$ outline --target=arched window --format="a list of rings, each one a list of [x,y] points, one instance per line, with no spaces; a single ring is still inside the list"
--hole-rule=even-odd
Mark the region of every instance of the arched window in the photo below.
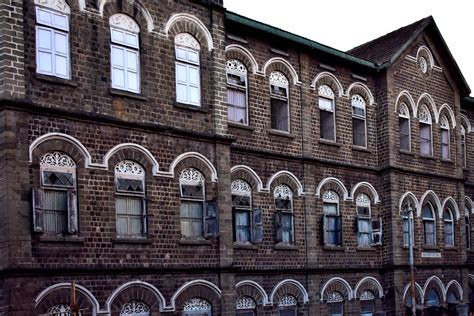
[[[434,210],[432,205],[429,201],[423,206],[422,211],[423,220],[424,238],[424,245],[432,246],[436,245],[436,223]]]
[[[244,297],[238,298],[236,302],[236,314],[240,316],[255,316],[256,314],[256,303],[251,297],[245,296]]]
[[[445,246],[448,247],[453,247],[454,245],[454,225],[453,214],[451,210],[452,209],[446,208],[444,212],[444,224],[445,242]]]
[[[286,185],[282,184],[277,186],[274,190],[275,212],[276,240],[277,243],[284,243],[291,244],[294,242],[293,221],[293,193],[290,188]]]
[[[248,124],[248,120],[247,95],[248,91],[247,80],[247,68],[243,63],[235,59],[231,59],[226,62],[227,90],[228,118],[229,122],[244,124]]]
[[[320,120],[320,138],[325,140],[336,141],[335,113],[335,95],[333,91],[329,86],[325,85],[320,85],[318,89],[319,100]]]
[[[327,300],[328,306],[329,311],[328,311],[330,316],[340,316],[344,315],[344,299],[343,295],[339,292],[338,291],[334,291],[329,295]]]
[[[285,75],[280,72],[276,71],[270,74],[270,85],[271,107],[271,127],[272,129],[286,132],[290,132],[289,107],[289,84],[288,80]]]
[[[399,130],[400,146],[400,150],[409,151],[411,151],[411,134],[410,117],[410,113],[406,104],[401,102],[399,110]]]
[[[187,33],[181,33],[175,36],[176,68],[176,98],[177,102],[197,106],[201,106],[200,81],[200,46],[197,40],[191,35]]]
[[[278,308],[279,316],[296,316],[297,314],[297,300],[294,296],[290,295],[285,295],[279,300],[278,304]]]
[[[64,1],[62,6],[52,6],[46,1],[44,6],[36,6],[36,69],[37,73],[67,79],[71,78],[70,64],[69,33],[69,24],[70,8]]]
[[[367,146],[366,133],[366,103],[363,97],[359,94],[355,94],[351,97],[352,111],[353,133],[353,144],[356,146],[365,147]]]
[[[420,138],[420,154],[426,156],[433,156],[432,145],[432,122],[431,115],[426,105],[422,105],[418,116],[419,120]]]
[[[407,202],[403,204],[402,212],[403,224],[402,233],[403,231],[403,246],[405,247],[409,247],[410,241],[410,235],[412,244],[414,244],[414,236],[413,215],[413,211],[414,213],[413,207],[411,201],[407,201]],[[411,227],[411,235],[410,232],[410,225]]]
[[[323,193],[323,224],[324,244],[334,246],[342,246],[342,217],[340,216],[339,205],[339,197],[337,193],[330,190]]]
[[[73,159],[64,153],[58,152],[49,152],[42,156],[40,160],[41,188],[33,188],[33,203],[34,207],[33,218],[35,231],[47,233],[52,235],[77,234],[77,208],[76,185],[76,165]]]
[[[358,228],[358,246],[369,246],[372,244],[371,227],[371,211],[370,198],[365,194],[359,194],[356,199],[357,216]]]
[[[252,193],[250,185],[246,182],[240,179],[232,181],[231,187],[232,197],[232,202],[234,217],[234,238],[236,242],[241,243],[249,243],[251,240],[251,222],[252,200]]]
[[[147,233],[146,208],[145,189],[145,170],[136,162],[129,160],[123,160],[116,164],[114,169],[115,173],[116,193],[116,231],[118,237],[145,237]]]
[[[124,14],[115,14],[109,18],[111,41],[111,76],[112,88],[138,93],[140,92],[140,56],[139,35],[140,29],[138,24],[130,17]]]
[[[467,162],[466,147],[466,129],[461,124],[461,154],[462,154],[461,158],[462,162],[462,166],[465,167],[467,166]]]
[[[59,316],[73,316],[71,308],[69,305],[70,304],[61,304],[51,307],[46,313],[46,315]]]
[[[360,300],[361,316],[370,316],[374,315],[375,311],[375,296],[373,292],[368,290],[366,290],[362,292],[360,296]]]
[[[212,314],[212,309],[211,304],[207,301],[203,299],[199,298],[192,298],[192,299],[186,302],[183,307],[183,311],[182,316],[211,316]]]
[[[438,294],[436,290],[432,288],[426,293],[425,305],[428,307],[436,307],[440,306],[440,299]]]
[[[121,316],[149,316],[150,314],[150,309],[148,305],[143,302],[134,300],[133,300],[128,303],[124,304],[121,310],[120,315]]]
[[[450,140],[449,123],[447,118],[443,115],[440,120],[441,138],[441,158],[444,160],[450,160]]]
[[[182,171],[179,180],[180,184],[181,202],[181,206],[180,210],[181,214],[181,232],[183,237],[198,238],[203,236],[203,225],[205,190],[205,178],[199,171],[193,168],[189,168]]]

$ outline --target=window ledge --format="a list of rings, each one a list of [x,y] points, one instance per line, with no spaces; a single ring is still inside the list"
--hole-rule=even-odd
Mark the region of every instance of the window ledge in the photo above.
[[[124,237],[118,237],[114,239],[113,238],[112,241],[114,244],[152,244],[154,240],[143,237],[130,238]]]
[[[446,247],[445,245],[444,250],[449,251],[458,251],[458,248],[454,246],[448,246]]]
[[[409,246],[402,246],[402,249],[407,250],[409,250]],[[413,247],[414,252],[416,250],[418,250],[418,247]]]
[[[202,239],[180,238],[179,243],[181,245],[194,245],[198,246],[203,245],[207,246],[212,244],[210,240]]]
[[[420,156],[418,157],[430,160],[434,160],[433,161],[437,159],[433,156],[424,155],[420,154]]]
[[[177,102],[176,103],[175,101],[174,106],[178,108],[183,109],[199,112],[204,113],[209,113],[208,109],[201,106],[199,106],[188,104]]]
[[[228,127],[241,129],[250,131],[254,131],[255,129],[255,127],[243,124],[232,122],[228,122]]]
[[[424,250],[435,250],[439,251],[440,249],[440,247],[435,245],[431,246],[432,245],[425,245],[421,248]]]
[[[355,145],[352,145],[352,150],[366,153],[371,153],[373,152],[366,147],[363,147]]]
[[[377,249],[371,246],[357,246],[356,250],[358,251],[365,252],[376,252],[377,250]]]
[[[441,162],[450,164],[454,164],[454,161],[450,159],[441,159]]]
[[[327,140],[323,139],[320,139],[319,141],[319,145],[320,144],[329,146],[340,147],[342,146],[334,141]]]
[[[76,243],[80,244],[84,243],[85,239],[84,237],[70,236],[60,236],[44,235],[40,235],[38,240],[42,242],[49,242],[68,243]]]
[[[298,247],[294,245],[286,243],[278,243],[274,245],[274,249],[277,250],[286,250],[297,251],[298,249]]]
[[[295,136],[288,132],[272,129],[268,131],[268,134],[278,136],[286,137],[294,140]]]
[[[65,85],[73,87],[78,87],[78,83],[73,81],[70,79],[66,79],[48,75],[36,73],[35,75],[36,79],[43,81],[45,81],[56,84],[61,85]]]
[[[330,251],[342,251],[342,252],[346,250],[346,248],[342,246],[332,245],[324,245],[323,248],[323,250]]]
[[[415,154],[413,152],[400,149],[400,153],[406,155],[415,156]]]
[[[145,101],[147,101],[147,97],[146,97],[141,94],[139,94],[127,91],[120,90],[118,89],[110,88],[109,92],[112,95],[124,97]]]
[[[250,243],[248,243],[234,242],[233,246],[235,250],[236,249],[254,250],[258,250],[258,246]]]

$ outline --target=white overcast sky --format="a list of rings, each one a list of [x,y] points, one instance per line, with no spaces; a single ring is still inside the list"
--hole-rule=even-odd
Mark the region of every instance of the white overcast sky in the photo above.
[[[440,31],[471,89],[474,90],[474,2],[470,0],[450,1],[442,0],[393,0],[389,1],[379,0],[291,0],[224,0],[224,6],[229,10],[253,19],[285,30],[343,51],[347,50],[428,16],[432,14]]]

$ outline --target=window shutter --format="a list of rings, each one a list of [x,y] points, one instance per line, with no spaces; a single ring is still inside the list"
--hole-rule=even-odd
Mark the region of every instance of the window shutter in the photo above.
[[[372,245],[382,245],[382,218],[380,217],[371,221],[372,229]]]
[[[281,242],[283,241],[282,230],[282,215],[281,211],[277,211],[275,214],[275,231],[276,235],[275,238],[277,243]]]
[[[337,216],[336,219],[336,225],[337,241],[336,245],[342,245],[342,216]]]
[[[322,215],[321,219],[320,228],[321,237],[320,240],[321,245],[323,245],[327,244],[326,235],[326,229],[327,225],[326,220],[326,215]]]
[[[67,213],[68,223],[68,233],[71,234],[77,234],[77,204],[76,191],[74,190],[68,190],[67,199],[68,215]]]
[[[142,197],[142,235],[145,236],[147,235],[148,231],[147,227],[148,223],[147,216],[146,199],[145,197]]]
[[[214,199],[213,201],[209,201],[205,203],[205,213],[204,211],[205,217],[204,219],[205,223],[205,228],[204,233],[205,237],[213,236],[217,236],[219,232],[218,219],[218,214],[217,203]]]
[[[263,221],[262,212],[261,208],[254,208],[252,211],[252,228],[251,239],[253,243],[262,242],[263,240]]]
[[[32,193],[33,215],[33,227],[35,232],[43,232],[44,230],[44,193],[43,189],[39,188],[33,188]]]

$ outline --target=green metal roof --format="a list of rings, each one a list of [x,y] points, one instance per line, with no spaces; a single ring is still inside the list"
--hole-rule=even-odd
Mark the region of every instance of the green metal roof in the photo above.
[[[360,65],[374,69],[378,69],[374,63],[354,56],[344,52],[294,34],[269,25],[256,21],[235,13],[226,10],[226,18],[228,21],[236,23],[274,35],[310,48],[311,49],[315,49]]]

